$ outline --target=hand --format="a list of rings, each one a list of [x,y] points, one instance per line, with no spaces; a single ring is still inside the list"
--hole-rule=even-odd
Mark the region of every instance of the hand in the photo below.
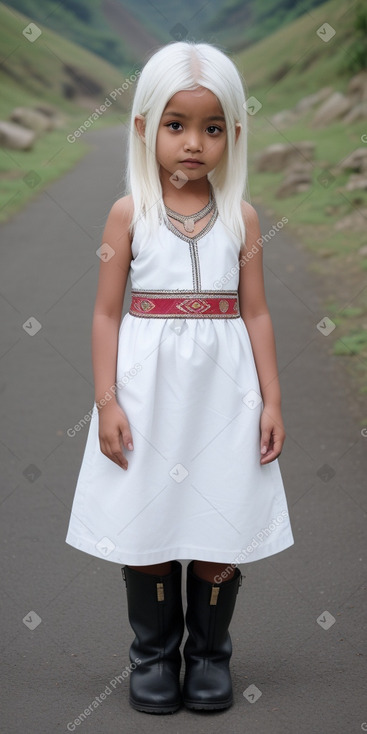
[[[133,451],[133,444],[130,426],[126,415],[117,403],[113,402],[106,405],[99,409],[99,436],[101,452],[108,458],[126,471],[128,467],[128,462],[122,450],[122,446]]]
[[[260,429],[261,433],[260,440],[261,464],[267,464],[274,460],[280,455],[285,438],[285,432],[280,407],[264,405],[260,421]]]

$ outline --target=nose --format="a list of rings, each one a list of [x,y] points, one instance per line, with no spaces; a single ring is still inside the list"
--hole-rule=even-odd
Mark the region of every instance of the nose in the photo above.
[[[192,130],[187,132],[185,143],[185,150],[192,152],[197,151],[201,151],[202,149],[201,134],[196,131]]]

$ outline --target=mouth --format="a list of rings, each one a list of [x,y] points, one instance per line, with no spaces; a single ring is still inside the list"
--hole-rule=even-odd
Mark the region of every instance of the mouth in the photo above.
[[[196,165],[202,165],[204,164],[200,161],[196,159],[186,159],[183,161],[180,162],[182,163]]]

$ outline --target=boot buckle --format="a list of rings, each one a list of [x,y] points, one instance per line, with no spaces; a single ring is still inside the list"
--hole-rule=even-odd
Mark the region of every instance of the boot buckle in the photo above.
[[[216,605],[217,603],[220,587],[218,586],[212,586],[211,593],[210,601],[209,604],[212,605]]]
[[[164,584],[161,582],[157,582],[156,586],[157,588],[157,601],[160,602],[164,601]]]

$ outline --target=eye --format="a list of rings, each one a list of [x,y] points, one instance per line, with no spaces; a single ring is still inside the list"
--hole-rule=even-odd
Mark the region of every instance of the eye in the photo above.
[[[211,135],[214,130],[214,132],[217,131],[220,133],[223,130],[219,127],[215,125],[212,125],[207,128]],[[210,132],[211,130],[212,132]]]
[[[172,129],[171,127],[172,125],[176,125],[181,126],[181,123],[177,122],[172,122],[168,124],[167,127]],[[177,131],[177,128],[173,128],[174,131]]]

